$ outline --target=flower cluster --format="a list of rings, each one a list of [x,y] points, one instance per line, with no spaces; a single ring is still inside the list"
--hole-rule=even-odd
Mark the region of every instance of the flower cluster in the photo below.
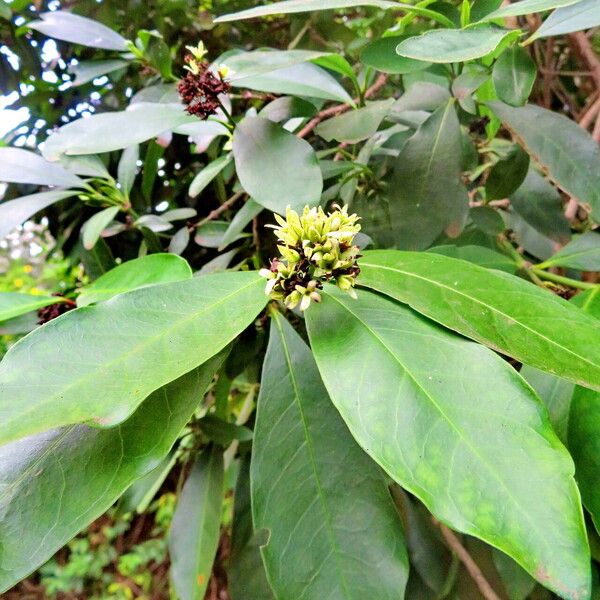
[[[268,279],[265,292],[275,299],[284,301],[288,308],[293,308],[299,304],[301,310],[306,310],[312,301],[319,302],[321,298],[319,291],[325,282],[333,283],[356,298],[354,288],[356,278],[360,271],[356,263],[360,249],[352,243],[361,226],[357,224],[359,218],[356,214],[348,215],[348,207],[338,208],[332,213],[325,213],[322,208],[313,208],[305,207],[302,216],[288,207],[285,219],[274,215],[280,226],[273,226],[279,242],[278,247],[282,257],[273,259],[269,269],[261,269],[260,274]]]
[[[197,47],[186,46],[190,53],[185,56],[187,74],[179,81],[178,90],[183,102],[186,106],[186,111],[190,114],[205,119],[215,114],[221,105],[219,95],[228,93],[231,89],[229,83],[225,79],[227,72],[226,68],[221,68],[215,73],[209,69],[209,63],[205,60],[206,50],[201,41]]]

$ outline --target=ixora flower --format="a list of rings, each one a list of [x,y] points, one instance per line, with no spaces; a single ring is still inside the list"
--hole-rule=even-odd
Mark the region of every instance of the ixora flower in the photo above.
[[[221,106],[219,95],[228,93],[231,89],[229,83],[225,81],[228,71],[226,67],[220,67],[216,73],[209,69],[209,63],[204,58],[207,52],[202,41],[196,47],[186,46],[189,52],[185,58],[186,64],[184,68],[187,72],[178,85],[178,90],[189,114],[197,116],[204,120],[215,114]]]
[[[268,279],[265,291],[271,298],[283,301],[288,308],[293,308],[299,304],[301,310],[306,310],[312,301],[320,302],[321,298],[319,291],[325,282],[332,282],[355,298],[354,284],[360,270],[356,262],[359,257],[360,248],[353,244],[354,236],[360,231],[359,218],[356,214],[348,215],[348,208],[335,206],[336,210],[326,214],[322,208],[310,208],[306,206],[300,215],[288,206],[285,219],[275,214],[278,225],[272,226],[279,241],[278,248],[281,254],[279,258],[273,258],[269,269],[261,269],[260,274]]]

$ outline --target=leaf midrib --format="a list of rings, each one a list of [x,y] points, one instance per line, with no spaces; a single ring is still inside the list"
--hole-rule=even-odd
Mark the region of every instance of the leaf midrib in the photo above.
[[[510,315],[505,313],[475,297],[466,294],[455,288],[453,288],[442,283],[411,272],[407,272],[395,267],[391,267],[369,263],[361,261],[361,264],[375,269],[381,269],[395,272],[424,281],[434,286],[448,290],[457,295],[466,298],[472,302],[480,305],[499,315],[517,323],[535,336],[540,338],[546,341],[550,344],[570,354],[574,357],[587,363],[598,370],[599,366],[585,357],[578,354],[536,331],[521,321]],[[493,348],[504,353],[508,350],[500,347],[488,340],[486,340]],[[423,313],[437,321],[431,314]],[[516,354],[511,351],[510,354],[518,358]],[[414,306],[409,302],[405,302],[411,306]],[[483,335],[479,338],[485,339]],[[523,356],[520,352],[519,356]]]

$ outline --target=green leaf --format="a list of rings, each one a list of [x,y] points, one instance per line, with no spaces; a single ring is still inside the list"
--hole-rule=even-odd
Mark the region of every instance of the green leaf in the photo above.
[[[490,170],[485,185],[487,200],[502,199],[507,198],[521,186],[529,170],[530,160],[529,155],[518,145],[515,143],[505,157],[502,157]]]
[[[82,425],[74,425],[54,430],[3,446],[0,451],[0,550],[2,557],[0,568],[0,592],[4,592],[47,560],[70,539],[108,509],[130,484],[157,466],[168,453],[184,425],[191,417],[224,357],[220,355],[209,360],[205,364],[155,392],[147,398],[127,421],[113,429],[100,429]]]
[[[326,120],[321,123],[315,128],[315,132],[321,137],[328,141],[334,140],[343,142],[354,143],[367,139],[376,133],[381,123],[388,114],[395,100],[391,98],[386,100],[371,102],[367,103],[365,107],[350,111]]]
[[[230,227],[230,223],[226,221],[208,221],[196,229],[196,234],[194,238],[195,243],[201,246],[212,248],[220,248],[225,247],[225,235]],[[239,232],[231,241],[235,241],[245,236]]]
[[[234,497],[234,511],[231,541],[231,554],[228,561],[227,578],[229,591],[233,600],[273,600],[274,596],[267,579],[259,547],[258,535],[253,528],[251,509],[250,480],[250,452],[241,459]]]
[[[224,491],[223,452],[217,445],[201,453],[196,460],[180,495],[169,533],[169,552],[171,560],[171,577],[178,596],[181,600],[202,600],[205,596],[219,540],[220,525]]]
[[[383,474],[357,446],[328,398],[310,350],[287,321],[275,313],[272,320],[269,344],[264,364],[251,465],[252,504],[255,528],[269,531],[268,544],[261,548],[269,580],[277,597],[300,598],[319,600],[328,596],[347,599],[377,598],[382,600],[402,598],[408,575],[408,565],[401,522],[394,508]]]
[[[127,40],[113,30],[94,20],[65,11],[53,11],[39,14],[40,20],[28,23],[27,27],[34,29],[49,37],[90,47],[121,51],[127,50]]]
[[[537,67],[527,51],[519,46],[511,46],[504,51],[493,66],[493,82],[499,99],[512,106],[522,106],[527,102],[536,79]]]
[[[486,15],[482,20],[487,21],[509,17],[526,15],[549,10],[559,7],[567,6],[575,4],[582,0],[522,0],[502,7]]]
[[[452,225],[460,230],[468,214],[468,200],[467,191],[461,180],[461,147],[460,126],[453,102],[447,102],[435,111],[406,143],[396,161],[389,189],[391,222],[397,247],[423,249],[429,246],[444,229]]]
[[[595,0],[581,0],[575,3],[570,1],[568,5],[553,12],[531,37],[526,42],[530,43],[536,39],[553,36],[562,35],[580,30],[589,29],[600,25],[600,7]]]
[[[251,429],[231,422],[225,421],[211,414],[210,414],[197,421],[198,425],[204,434],[212,441],[224,447],[228,447],[235,439],[241,442],[251,441],[253,437],[253,433]]]
[[[13,292],[0,292],[0,322],[5,321],[49,305],[64,302],[63,298],[52,296],[33,295],[29,294]]]
[[[233,159],[231,153],[220,157],[210,163],[200,171],[196,175],[192,181],[189,188],[188,193],[191,197],[195,197],[201,193],[231,162]]]
[[[456,529],[479,538],[507,553],[548,588],[571,600],[590,596],[589,551],[578,491],[572,476],[574,468],[569,455],[552,430],[545,409],[531,389],[510,365],[492,351],[439,328],[400,304],[362,290],[356,300],[329,285],[321,304],[307,311],[307,326],[315,358],[329,394],[356,440],[398,483],[422,500],[436,517]]]
[[[325,70],[311,63],[304,62],[286,67],[257,73],[232,82],[232,86],[277,94],[285,94],[330,100],[353,105],[354,103],[351,97],[338,80]]]
[[[600,235],[592,231],[576,237],[569,243],[558,251],[549,259],[544,262],[540,267],[545,268],[555,266],[567,267],[584,271],[600,271]]]
[[[120,210],[121,206],[112,206],[98,212],[85,222],[81,229],[82,239],[85,250],[90,250],[94,247],[104,230],[113,220]]]
[[[535,580],[528,575],[516,562],[502,552],[495,550],[492,554],[493,563],[506,589],[509,600],[526,600],[530,595],[536,586]]]
[[[36,213],[59,201],[76,195],[77,191],[64,190],[66,191],[57,191],[43,192],[21,197],[0,203],[0,239],[3,238],[18,226],[29,219]]]
[[[557,190],[541,175],[530,165],[529,171],[522,185],[510,196],[511,206],[520,217],[542,234],[560,243],[566,243],[571,237],[570,225],[564,215],[562,199]]]
[[[361,268],[360,283],[408,304],[417,311],[451,329],[525,363],[594,389],[600,389],[600,324],[565,300],[522,279],[480,267],[470,263],[431,253],[418,253],[394,251],[366,251],[359,263]]]
[[[507,36],[514,36],[516,32],[488,27],[476,29],[442,29],[430,30],[419,36],[409,38],[401,42],[396,49],[397,54],[409,58],[436,63],[444,63],[463,62],[486,56],[495,50]]]
[[[111,176],[99,155],[91,155],[71,156],[61,155],[58,162],[70,171],[79,175],[83,175],[93,177],[110,180]]]
[[[242,207],[238,210],[224,233],[220,243],[219,250],[223,249],[238,239],[239,239],[244,229],[263,209],[263,207],[250,198],[249,198]]]
[[[41,156],[32,152],[18,148],[5,147],[0,149],[0,181],[7,182],[66,187],[82,187],[83,181],[73,173],[68,171],[59,165],[46,160]]]
[[[158,253],[124,262],[101,276],[92,283],[82,289],[77,299],[77,305],[81,307],[108,300],[114,296],[131,290],[145,286],[164,283],[171,283],[192,278],[192,272],[186,260],[172,254]]]
[[[109,59],[106,60],[82,61],[69,68],[75,75],[74,86],[80,86],[104,75],[126,68],[131,62],[121,59]]]
[[[431,63],[399,56],[395,50],[399,43],[409,36],[387,36],[372,42],[365,47],[361,52],[360,59],[362,63],[375,69],[382,72],[394,74],[404,74],[422,70],[429,67]]]
[[[118,165],[118,174],[117,178],[121,187],[121,191],[128,198],[133,186],[137,172],[137,162],[139,158],[139,146],[135,144],[124,149],[121,155]]]
[[[282,122],[297,117],[312,117],[316,111],[316,107],[308,101],[298,97],[286,96],[277,98],[266,105],[258,114],[258,116],[269,119],[275,122]]]
[[[565,116],[534,105],[527,105],[523,107],[512,107],[498,101],[493,101],[488,103],[495,114],[499,116],[518,142],[542,168],[555,184],[580,201],[589,205],[595,218],[600,220],[600,148],[591,135]]]
[[[104,426],[112,426],[126,419],[150,393],[194,368],[219,352],[248,326],[265,304],[264,279],[251,271],[218,274],[134,290],[108,302],[71,311],[39,328],[12,346],[0,364],[0,401],[2,420],[0,444],[59,426],[88,421]]]
[[[513,274],[517,271],[517,265],[511,259],[504,255],[485,247],[473,245],[457,246],[445,245],[432,247],[428,251],[458,259],[465,260],[490,269],[495,269],[507,272]]]
[[[134,103],[129,110],[97,114],[85,119],[80,119],[65,125],[50,135],[44,144],[43,154],[47,159],[56,160],[63,154],[72,155],[103,153],[121,149],[144,142],[178,126],[197,122],[197,118],[187,114],[182,107],[166,104]]]
[[[435,19],[447,26],[452,26],[452,22],[438,12],[419,7],[388,0],[285,0],[276,3],[245,10],[220,16],[214,21],[218,23],[267,16],[275,14],[289,14],[325,10],[351,8],[362,6],[367,6],[385,9],[401,10]]]
[[[272,211],[284,214],[287,206],[300,210],[306,205],[318,205],[323,187],[323,180],[316,155],[311,145],[269,120],[257,117],[246,117],[235,129],[233,140],[233,151],[237,174],[244,189],[256,202]]]

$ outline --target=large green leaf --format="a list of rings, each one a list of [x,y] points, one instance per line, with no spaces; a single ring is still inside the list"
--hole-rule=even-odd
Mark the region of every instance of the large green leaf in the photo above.
[[[319,203],[323,187],[323,181],[316,154],[308,142],[298,138],[272,121],[258,117],[250,117],[245,119],[236,127],[233,140],[233,150],[237,174],[243,187],[255,201],[270,210],[283,214],[288,206],[300,210],[306,205],[315,205]]]
[[[430,318],[462,334],[523,362],[600,391],[600,323],[561,298],[522,279],[459,260],[431,253],[389,251],[367,251],[359,262],[361,269],[360,284],[384,293],[410,306]]]
[[[37,154],[23,149],[6,147],[0,149],[0,181],[66,187],[81,187],[83,183],[81,179],[57,164],[49,162]]]
[[[376,598],[380,600],[402,598],[408,575],[408,563],[401,523],[391,500],[383,474],[357,446],[329,400],[310,350],[287,321],[278,315],[273,315],[269,345],[263,368],[251,467],[252,504],[255,528],[268,530],[268,544],[261,549],[270,583],[277,597],[302,598],[318,600],[328,596],[347,599]]]
[[[158,253],[125,262],[104,274],[87,286],[83,287],[77,299],[77,305],[81,307],[107,300],[114,296],[143,286],[180,281],[192,278],[192,270],[185,260],[172,254]]]
[[[127,40],[113,30],[94,20],[66,11],[52,11],[39,14],[40,20],[28,23],[27,27],[34,29],[47,36],[66,41],[91,47],[112,50],[123,51],[127,49]]]
[[[568,6],[580,2],[580,0],[522,0],[502,7],[486,15],[483,20],[487,21],[495,19],[500,19],[508,17],[520,16],[550,10],[559,7]]]
[[[169,552],[171,560],[171,577],[178,596],[181,600],[202,600],[207,589],[218,544],[224,491],[223,486],[224,475],[223,450],[218,446],[214,446],[204,451],[196,459],[180,495],[169,533]]]
[[[593,232],[588,232],[578,236],[543,263],[542,267],[559,266],[588,271],[600,271],[600,234]]]
[[[569,5],[558,9],[551,14],[548,18],[528,40],[528,43],[536,39],[553,36],[562,35],[576,31],[593,28],[600,25],[600,6],[596,0],[582,0],[575,3],[569,3]]]
[[[62,191],[55,191],[36,193],[0,203],[0,239],[3,238],[15,228],[30,218],[36,213],[57,202],[77,194],[77,191],[66,190]]]
[[[388,114],[395,101],[392,97],[390,99],[367,103],[365,107],[359,108],[331,118],[320,123],[314,131],[328,142],[333,140],[351,143],[356,143],[370,137],[376,133],[381,123]]]
[[[490,200],[507,198],[520,187],[528,173],[530,162],[529,156],[518,144],[514,144],[506,154],[490,170],[485,184],[486,194],[486,199]]]
[[[49,305],[65,301],[63,299],[52,296],[36,295],[13,292],[0,292],[0,322],[5,321]]]
[[[460,126],[453,102],[447,102],[435,111],[406,143],[396,161],[389,191],[390,198],[389,209],[397,248],[423,249],[429,246],[447,226],[453,225],[460,231],[468,213],[468,193],[461,180],[461,149]]]
[[[195,411],[204,392],[224,357],[220,355],[209,360],[205,364],[155,392],[147,398],[127,421],[113,429],[100,429],[82,425],[70,425],[0,447],[0,593],[7,590],[49,558],[70,539],[109,508],[131,483],[157,466],[167,454],[185,424]]]
[[[121,209],[121,206],[111,206],[96,213],[89,219],[85,222],[81,228],[81,234],[83,246],[87,250],[91,250],[95,245],[101,236],[103,232],[113,220]]]
[[[356,440],[397,482],[421,499],[436,517],[456,529],[480,538],[511,556],[545,586],[572,600],[587,598],[590,593],[589,552],[578,490],[572,477],[574,469],[572,461],[550,426],[545,409],[529,386],[509,364],[489,349],[447,332],[396,302],[362,290],[357,300],[330,286],[323,294],[323,303],[306,311],[308,330],[315,358],[329,394]]]
[[[532,90],[537,74],[536,64],[526,50],[519,46],[513,46],[506,49],[497,60],[493,68],[493,80],[495,89],[499,99],[513,106],[521,106],[525,104]]]
[[[195,197],[199,194],[229,165],[232,160],[232,156],[229,154],[218,158],[207,165],[196,174],[190,185],[188,193],[191,197]]]
[[[110,59],[104,60],[83,61],[69,68],[75,75],[74,86],[82,85],[102,76],[125,68],[130,64],[129,61],[121,59]]]
[[[362,6],[369,6],[384,9],[402,10],[435,19],[448,26],[452,26],[452,22],[439,13],[428,9],[388,0],[285,0],[280,2],[274,3],[220,16],[214,21],[218,23],[267,16],[275,14],[289,14],[325,10],[351,8]]]
[[[129,110],[97,114],[85,119],[80,119],[65,125],[51,134],[44,144],[43,155],[50,160],[57,160],[62,155],[83,155],[107,152],[122,149],[140,143],[185,124],[195,124],[198,120],[185,112],[182,106],[169,104],[135,103]]]
[[[395,51],[401,56],[427,62],[442,63],[464,62],[482,57],[494,51],[507,36],[513,36],[515,32],[488,27],[477,29],[437,29],[428,31],[422,35],[409,38],[399,43]]]
[[[122,422],[153,391],[189,371],[220,351],[248,325],[266,303],[263,279],[252,271],[209,275],[189,280],[138,289],[101,304],[73,310],[37,329],[13,346],[0,363],[0,444],[58,426],[87,421],[109,426]]]
[[[580,201],[589,205],[596,219],[600,219],[600,147],[593,139],[591,135],[565,116],[534,105],[527,105],[523,107],[513,107],[498,101],[493,101],[488,103],[494,112],[511,132],[515,138],[558,186]]]
[[[428,68],[431,63],[411,59],[399,56],[395,51],[399,43],[409,36],[387,36],[372,42],[365,47],[361,52],[360,59],[362,63],[383,72],[397,74],[404,74],[422,70]]]

